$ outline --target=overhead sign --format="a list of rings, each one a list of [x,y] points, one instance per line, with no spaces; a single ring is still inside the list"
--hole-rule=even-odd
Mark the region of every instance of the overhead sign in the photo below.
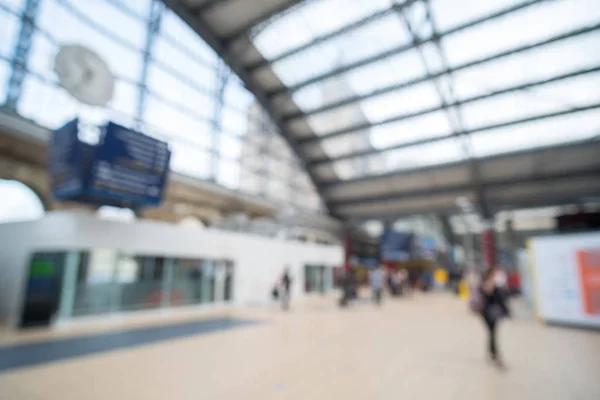
[[[81,194],[83,187],[83,159],[82,144],[78,139],[78,119],[74,119],[52,133],[52,138],[50,148],[50,173],[52,180],[52,194],[57,199],[67,199]]]
[[[78,141],[78,121],[74,120],[52,133],[51,156],[52,193],[56,199],[76,201],[98,205],[110,205],[134,208],[141,206],[158,206],[161,202],[168,173],[170,154],[168,144],[117,124],[110,122],[103,128],[103,133],[100,143],[94,147]]]
[[[360,264],[361,264],[366,267],[371,268],[375,268],[379,266],[379,262],[378,262],[377,258],[371,257],[365,257],[360,259]]]
[[[93,197],[137,204],[152,205],[156,206],[160,204],[165,184],[169,164],[170,154],[167,143],[158,140],[111,122],[107,125],[103,141],[95,151],[88,183],[88,194]]]
[[[413,237],[412,233],[387,230],[382,233],[380,240],[380,258],[384,261],[404,261],[409,260],[412,248]]]

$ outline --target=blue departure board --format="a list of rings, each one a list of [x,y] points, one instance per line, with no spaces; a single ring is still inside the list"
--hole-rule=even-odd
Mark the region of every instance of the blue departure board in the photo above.
[[[111,122],[106,126],[102,143],[97,148],[93,158],[88,185],[87,194],[95,198],[99,198],[130,203],[134,205],[156,205],[160,204],[168,172],[170,156],[168,144],[138,132]]]
[[[380,240],[380,256],[383,261],[405,261],[409,259],[412,249],[413,234],[411,233],[387,230],[382,233]]]
[[[81,142],[78,138],[78,120],[76,119],[53,132],[50,149],[50,172],[52,179],[52,194],[55,199],[75,201],[97,205],[108,205],[133,208],[159,205],[162,199],[167,178],[171,153],[167,143],[145,135],[136,131],[111,122],[103,127],[100,142],[96,145],[91,145]]]
[[[50,160],[49,165],[52,184],[52,194],[54,198],[61,200],[79,196],[83,190],[83,172],[82,170],[83,158],[81,143],[78,139],[78,119],[74,119],[52,133],[50,148]]]

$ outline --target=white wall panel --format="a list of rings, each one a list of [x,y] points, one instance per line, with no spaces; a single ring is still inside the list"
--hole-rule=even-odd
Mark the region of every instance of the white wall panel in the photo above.
[[[200,229],[151,221],[129,223],[101,220],[90,214],[71,212],[54,212],[39,220],[19,223],[0,224],[0,319],[13,318],[18,312],[28,259],[32,252],[40,250],[57,251],[70,250],[113,249],[121,252],[139,255],[185,258],[230,259],[235,263],[234,290],[233,299],[236,304],[264,304],[270,301],[271,288],[282,273],[285,266],[289,266],[294,279],[292,291],[293,298],[297,299],[303,297],[303,266],[309,264],[323,265],[332,267],[343,264],[343,249],[339,246],[329,246],[267,238],[255,235],[214,230]]]

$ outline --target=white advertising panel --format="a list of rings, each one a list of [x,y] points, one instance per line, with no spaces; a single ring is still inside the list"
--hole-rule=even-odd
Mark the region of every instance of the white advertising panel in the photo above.
[[[534,302],[533,295],[531,274],[530,267],[530,258],[528,252],[524,249],[520,249],[517,253],[517,264],[519,273],[521,280],[521,292],[528,306],[528,307],[532,307]]]
[[[538,316],[549,322],[600,327],[600,233],[586,233],[532,238],[529,244],[530,258],[533,268],[533,285]]]

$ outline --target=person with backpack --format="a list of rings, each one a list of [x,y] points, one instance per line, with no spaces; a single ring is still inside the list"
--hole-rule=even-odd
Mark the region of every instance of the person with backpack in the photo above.
[[[485,272],[480,287],[473,292],[470,302],[471,309],[480,314],[484,322],[488,332],[488,351],[491,360],[500,366],[504,366],[499,354],[497,340],[498,323],[504,318],[510,316],[510,311],[507,305],[502,284],[502,276],[498,267],[492,267]]]

